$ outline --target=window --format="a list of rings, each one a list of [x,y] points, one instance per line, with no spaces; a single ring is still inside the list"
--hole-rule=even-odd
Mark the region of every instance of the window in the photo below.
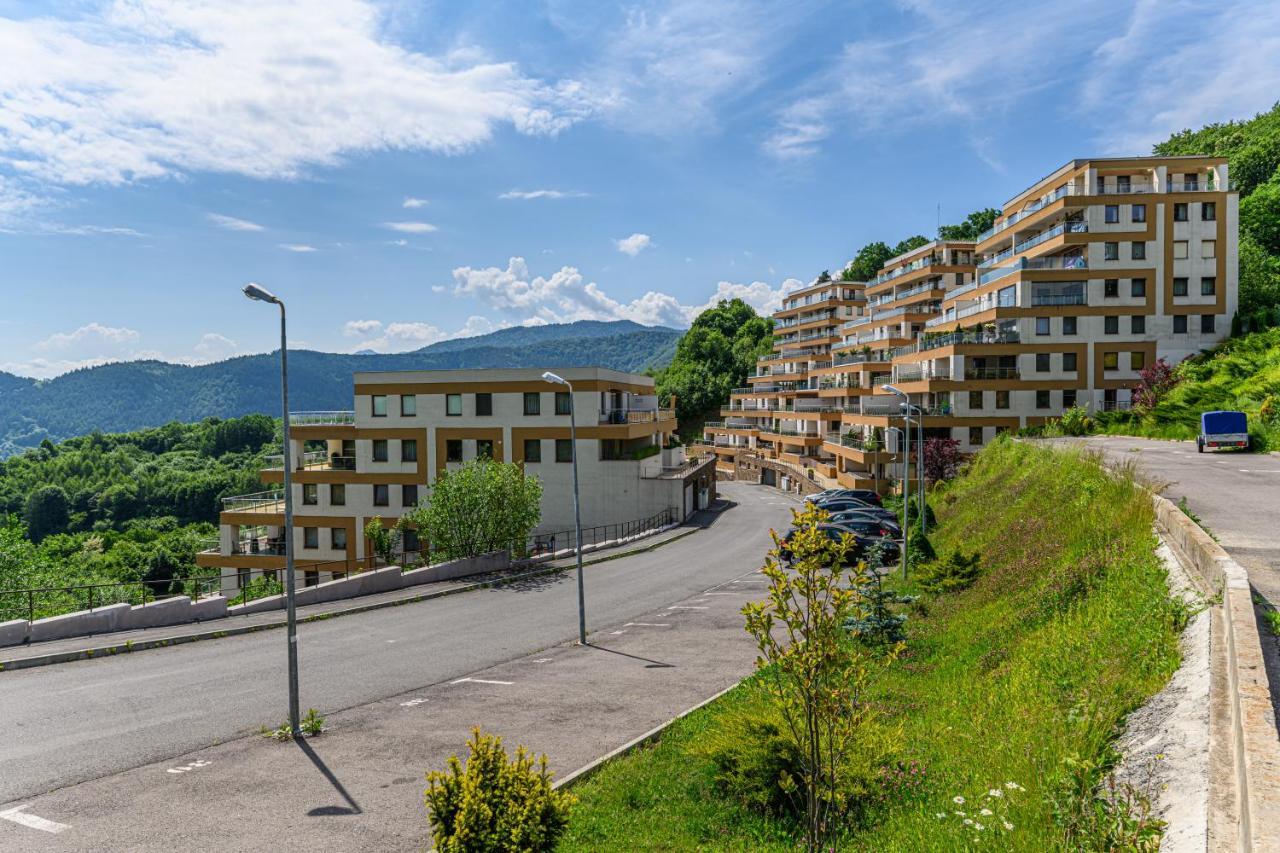
[[[1066,336],[1072,336],[1077,334],[1077,317],[1062,317],[1062,334]]]
[[[976,445],[981,445],[983,442],[983,427],[969,427],[969,443],[971,446]]]
[[[1212,259],[1216,257],[1216,240],[1202,240],[1202,258],[1207,259]]]
[[[1131,206],[1131,221],[1137,223],[1142,223],[1146,222],[1146,204],[1135,204]]]
[[[1118,369],[1118,352],[1103,352],[1103,367],[1104,371],[1113,371]]]
[[[307,549],[315,549],[319,547],[319,536],[317,527],[303,527],[303,547]]]
[[[968,396],[968,407],[972,410],[978,410],[983,408],[984,404],[984,395],[982,391],[969,391]]]
[[[402,533],[402,549],[405,554],[413,554],[418,553],[421,549],[420,540],[417,530],[409,529],[405,529]]]
[[[569,415],[571,410],[571,401],[569,392],[555,392],[555,415]]]
[[[1048,390],[1036,390],[1036,409],[1046,409],[1051,407],[1051,392]]]
[[[1104,176],[1098,175],[1096,178],[1096,193],[1100,195],[1106,193],[1106,180]]]
[[[1201,333],[1210,334],[1215,332],[1215,316],[1211,314],[1201,315]]]
[[[1104,334],[1110,335],[1114,335],[1118,334],[1118,323],[1119,319],[1118,316],[1111,315],[1104,317]]]
[[[372,454],[374,462],[388,462],[388,440],[384,439],[376,439],[372,441]]]
[[[1173,258],[1176,260],[1188,258],[1188,241],[1182,240],[1181,241],[1175,240],[1173,243]]]
[[[1133,371],[1139,371],[1145,368],[1145,352],[1130,352],[1130,369]]]
[[[371,413],[373,417],[387,417],[387,395],[371,395]]]
[[[331,506],[345,506],[345,484],[331,484],[329,487],[329,502]]]
[[[1141,298],[1146,296],[1146,278],[1135,278],[1131,280],[1131,296],[1137,298]]]
[[[1188,331],[1188,323],[1186,315],[1175,315],[1173,318],[1173,332],[1176,334],[1186,334]]]
[[[1114,241],[1108,241],[1104,243],[1104,260],[1109,261],[1113,261],[1118,260],[1119,252],[1119,243]]]
[[[1216,221],[1216,202],[1205,202],[1201,204],[1201,217],[1202,221]]]
[[[308,483],[302,485],[302,501],[304,505],[318,505],[318,487],[316,484]]]
[[[1188,221],[1188,203],[1174,203],[1174,222],[1183,222]]]
[[[375,484],[373,487],[373,502],[374,506],[383,507],[389,506],[389,486],[385,484]]]
[[[401,462],[416,462],[418,459],[417,446],[416,440],[410,439],[403,439],[401,442]]]
[[[1201,295],[1206,296],[1216,295],[1216,277],[1212,276],[1206,276],[1201,278]]]
[[[446,416],[462,416],[462,395],[459,393],[446,394]]]
[[[347,530],[344,528],[331,528],[331,547],[336,550],[345,550],[347,547]]]
[[[1109,224],[1118,223],[1119,221],[1119,205],[1105,205],[1105,222]]]
[[[569,439],[556,439],[555,452],[557,462],[572,462],[573,458],[573,452],[572,441]]]
[[[1131,317],[1131,334],[1145,334],[1145,316],[1139,315],[1135,315]]]
[[[409,508],[416,506],[418,499],[418,485],[402,485],[402,507]]]
[[[476,457],[481,458],[494,459],[494,441],[490,439],[478,439],[476,442]]]
[[[458,439],[448,439],[446,442],[446,462],[463,462],[463,447],[462,440]]]
[[[1063,391],[1062,405],[1064,409],[1067,409],[1075,407],[1077,399],[1077,391],[1074,389],[1068,389]]]
[[[1050,335],[1050,317],[1038,317],[1035,319],[1036,329],[1036,335]]]
[[[1010,409],[1010,392],[1007,390],[997,390],[995,393],[995,409]]]
[[[1037,353],[1035,356],[1035,368],[1037,372],[1047,372],[1051,370],[1050,361],[1050,353]]]
[[[1062,370],[1065,372],[1075,372],[1077,369],[1077,353],[1073,352],[1069,352],[1067,353],[1063,353],[1062,360]]]
[[[1118,279],[1104,279],[1104,298],[1118,298]]]
[[[411,417],[416,416],[416,395],[400,395],[400,412],[402,417]]]
[[[541,463],[541,448],[542,442],[538,439],[524,439],[524,459],[526,463]]]
[[[1123,175],[1116,178],[1117,188],[1117,193],[1129,193],[1131,189],[1131,178],[1127,175]]]
[[[1146,260],[1146,242],[1133,242],[1131,245],[1131,259],[1136,260]]]
[[[475,412],[476,416],[492,416],[493,412],[492,405],[492,393],[475,393]]]
[[[1188,296],[1188,278],[1184,277],[1174,277],[1172,281],[1172,288],[1173,296]]]
[[[540,415],[540,392],[525,392],[523,396],[523,411],[526,416]]]

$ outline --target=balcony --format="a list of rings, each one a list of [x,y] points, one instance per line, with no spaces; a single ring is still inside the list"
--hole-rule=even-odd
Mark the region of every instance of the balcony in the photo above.
[[[283,491],[266,491],[223,498],[223,512],[262,512],[267,513],[282,512],[284,495]]]
[[[674,419],[674,410],[659,408],[650,409],[644,408],[619,408],[599,411],[599,423],[616,425],[642,423],[653,423],[659,421]]]
[[[893,372],[892,383],[941,380],[951,379],[951,372],[949,363],[944,365],[938,365],[928,368],[921,366],[912,366],[902,365],[895,367]]]
[[[1035,202],[1003,220],[978,236],[975,242],[980,243],[1039,211],[1050,204],[1068,195],[1074,195],[1077,191],[1074,184],[1067,184],[1043,196]]]
[[[871,353],[855,352],[857,353],[843,353],[834,355],[832,361],[832,366],[840,366],[873,362],[880,362],[885,360],[885,358]]]
[[[289,416],[291,426],[355,425],[355,411],[309,411],[307,412],[291,412]]]
[[[1014,263],[1004,267],[1000,267],[983,274],[979,280],[979,287],[1016,272],[1024,270],[1087,269],[1088,265],[1085,256],[1054,256],[1034,258],[1021,257]]]
[[[1031,296],[1031,305],[1035,307],[1068,306],[1080,306],[1087,305],[1087,295],[1084,282],[1057,287],[1036,284],[1033,288]]]
[[[1166,183],[1165,192],[1219,192],[1235,190],[1235,181],[1230,181],[1225,189],[1214,185],[1214,183],[1192,180],[1174,181],[1170,180]]]
[[[286,556],[284,536],[274,537],[261,536],[247,539],[240,539],[233,543],[230,555],[249,555]]]
[[[868,284],[872,286],[896,279],[898,277],[942,261],[942,256],[931,254],[915,260],[903,266],[884,274],[878,275]]]
[[[1095,194],[1101,195],[1114,194],[1140,194],[1153,192],[1152,186],[1147,183],[1133,183],[1121,184],[1117,181],[1114,185],[1109,185],[1104,184],[1095,187]]]
[[[1015,380],[1021,378],[1017,367],[998,367],[974,366],[965,368],[964,374],[965,380]]]
[[[992,331],[988,330],[968,330],[927,336],[918,343],[915,351],[920,352],[960,344],[997,344],[1020,343],[1020,336],[1016,328]]]

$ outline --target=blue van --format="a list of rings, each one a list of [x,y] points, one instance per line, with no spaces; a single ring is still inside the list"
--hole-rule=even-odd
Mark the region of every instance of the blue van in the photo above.
[[[1243,412],[1233,411],[1212,411],[1202,413],[1200,434],[1197,438],[1197,450],[1202,453],[1208,448],[1230,447],[1247,449],[1249,445],[1249,436],[1246,416]]]

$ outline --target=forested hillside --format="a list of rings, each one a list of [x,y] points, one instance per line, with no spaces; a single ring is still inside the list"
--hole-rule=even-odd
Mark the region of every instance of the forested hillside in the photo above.
[[[207,417],[235,417],[252,413],[279,413],[278,355],[268,354],[243,357],[195,367],[152,361],[116,363],[75,371],[41,383],[0,373],[0,458],[40,444],[46,438],[54,441],[95,431],[124,432],[176,421],[195,422]],[[599,366],[635,372],[661,367],[669,361],[680,333],[672,329],[645,327],[626,321],[608,323],[588,322],[512,329],[478,337],[440,343],[412,353],[353,355],[291,350],[289,359],[291,408],[298,410],[346,409],[352,406],[352,375],[357,371],[466,368]]]

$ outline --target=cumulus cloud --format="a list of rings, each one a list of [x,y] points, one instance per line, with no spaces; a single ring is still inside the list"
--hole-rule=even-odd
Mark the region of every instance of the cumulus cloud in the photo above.
[[[32,345],[33,357],[1,363],[0,370],[41,379],[52,378],[78,369],[116,362],[143,360],[157,360],[180,364],[196,365],[224,359],[239,354],[238,344],[234,340],[215,332],[205,332],[188,351],[169,355],[157,349],[138,346],[142,339],[141,332],[125,327],[115,327],[93,322],[68,332],[55,333]]]
[[[265,230],[264,226],[248,220],[216,213],[207,213],[207,219],[216,225],[226,230],[246,232],[259,232]]]
[[[675,296],[657,291],[650,291],[628,302],[612,299],[594,282],[588,282],[576,268],[565,266],[547,276],[532,276],[524,258],[512,257],[505,269],[460,267],[453,270],[454,296],[474,298],[513,322],[561,323],[582,320],[629,320],[646,325],[688,326],[699,313],[722,299],[742,298],[759,311],[770,312],[777,309],[785,292],[800,284],[791,278],[776,290],[763,281],[744,284],[721,281],[706,303],[694,305],[682,304]]]
[[[237,342],[217,333],[204,333],[192,350],[197,358],[206,361],[214,361],[227,358],[237,353],[238,347]]]
[[[485,334],[512,325],[505,322],[495,323],[486,317],[473,315],[459,328],[452,331],[446,331],[430,323],[413,321],[393,321],[385,324],[377,320],[348,321],[344,326],[343,335],[361,339],[352,349],[359,350],[369,349],[379,352],[396,352],[414,350],[442,341]]]
[[[309,253],[317,251],[315,247],[308,244],[286,243],[279,243],[277,247],[283,250],[295,253]]]
[[[265,178],[296,178],[312,167],[336,165],[351,155],[391,149],[459,154],[487,141],[501,124],[526,134],[555,135],[594,110],[589,94],[573,80],[545,81],[524,76],[516,66],[460,51],[435,56],[410,49],[389,35],[388,10],[370,0],[224,0],[192,3],[175,0],[130,0],[94,5],[62,20],[37,15],[0,21],[0,147],[18,173],[0,186],[0,204],[11,209],[48,186],[116,185],[205,171]]]
[[[613,241],[618,251],[633,257],[637,256],[640,252],[652,245],[651,236],[643,233],[634,233],[625,238],[616,239]]]
[[[382,227],[402,233],[419,234],[429,233],[438,230],[436,226],[429,223],[417,221],[400,221],[396,222],[384,222]]]
[[[343,331],[344,336],[352,337],[373,335],[382,329],[382,323],[378,320],[370,319],[368,320],[358,320],[348,321],[344,324]]]
[[[413,197],[406,197],[402,203],[402,207],[408,209],[416,209],[426,206],[429,202],[425,199]]]
[[[500,200],[527,200],[550,199],[576,198],[587,197],[588,193],[570,190],[542,189],[525,191],[512,189],[499,195]]]
[[[70,332],[54,334],[36,344],[37,349],[48,350],[59,350],[87,342],[122,344],[134,342],[140,338],[139,332],[130,328],[106,326],[93,321]]]

